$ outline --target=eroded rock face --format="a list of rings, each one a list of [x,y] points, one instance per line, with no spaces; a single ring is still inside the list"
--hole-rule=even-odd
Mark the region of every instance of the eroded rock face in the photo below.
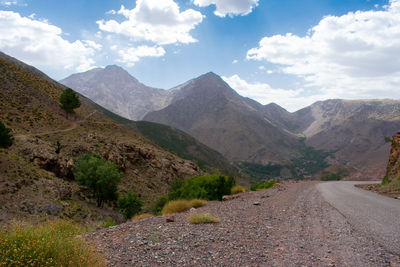
[[[400,187],[400,176],[399,178],[400,170],[400,132],[399,132],[393,136],[393,138],[387,168],[385,180],[387,180],[388,183],[392,184],[396,184]]]

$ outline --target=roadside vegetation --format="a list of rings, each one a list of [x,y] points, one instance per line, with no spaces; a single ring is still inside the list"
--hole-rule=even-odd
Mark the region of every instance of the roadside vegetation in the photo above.
[[[275,181],[271,180],[272,181],[268,181],[264,183],[259,184],[255,184],[251,186],[250,190],[252,191],[256,191],[270,188],[276,185],[277,183]]]
[[[58,221],[50,222],[40,225],[27,225],[25,226],[18,224],[14,226],[4,227],[0,230],[0,264],[3,266],[105,266],[105,261],[94,249],[88,245],[81,239],[77,237],[81,232],[78,226],[65,221]]]
[[[194,214],[189,217],[189,219],[188,219],[191,224],[199,224],[212,223],[216,223],[220,221],[220,219],[208,213],[197,213],[199,214]]]
[[[334,173],[330,173],[332,174],[328,174],[321,177],[321,180],[324,181],[338,181],[342,179],[342,176],[338,174]]]
[[[173,200],[166,203],[162,209],[161,214],[169,214],[183,212],[190,209],[191,208],[198,208],[203,206],[207,204],[205,200],[197,199],[189,200],[181,199],[179,200]]]
[[[213,175],[206,175],[187,178],[183,180],[175,180],[170,187],[169,193],[158,198],[150,210],[155,214],[163,214],[168,213],[180,212],[175,210],[185,211],[196,205],[202,204],[200,200],[222,200],[223,195],[230,195],[232,188],[236,183],[233,177],[229,177],[222,175],[215,174]],[[165,210],[162,208],[167,207]],[[192,203],[189,203],[191,199]]]

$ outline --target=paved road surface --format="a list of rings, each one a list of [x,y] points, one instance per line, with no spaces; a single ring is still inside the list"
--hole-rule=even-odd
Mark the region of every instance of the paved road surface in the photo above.
[[[371,192],[360,189],[353,185],[363,183],[364,182],[329,182],[316,185],[318,189],[326,200],[342,214],[346,217],[351,224],[355,227],[371,237],[392,253],[400,255],[400,201]]]

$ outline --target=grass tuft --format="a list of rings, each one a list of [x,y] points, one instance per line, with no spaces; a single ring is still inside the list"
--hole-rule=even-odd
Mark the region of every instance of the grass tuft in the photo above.
[[[183,212],[191,208],[190,202],[187,200],[174,200],[176,201],[171,201],[167,202],[163,208],[161,213],[164,215],[165,214],[170,214],[174,213]]]
[[[164,214],[169,214],[183,212],[193,207],[196,208],[206,205],[206,201],[201,199],[197,199],[187,200],[182,199],[180,200],[176,200],[167,202],[164,206],[161,212],[164,216]]]
[[[19,225],[12,226],[7,228],[3,227],[0,231],[0,264],[7,266],[105,266],[105,262],[103,258],[95,252],[95,249],[87,245],[84,241],[76,236],[81,233],[79,227],[68,222],[60,220],[39,225],[29,225],[25,226]]]
[[[151,217],[155,216],[154,215],[149,213],[145,213],[143,214],[137,215],[132,218],[132,221],[135,221]]]
[[[201,207],[205,205],[206,205],[207,201],[206,200],[198,199],[194,199],[190,200],[190,206],[196,208]]]
[[[199,214],[194,214],[189,217],[189,222],[192,224],[197,224],[212,223],[216,223],[220,221],[221,220],[217,217],[210,215],[212,214],[206,213],[197,213]]]
[[[245,192],[246,190],[246,188],[245,187],[240,185],[237,185],[231,188],[231,194],[233,195],[238,193]]]

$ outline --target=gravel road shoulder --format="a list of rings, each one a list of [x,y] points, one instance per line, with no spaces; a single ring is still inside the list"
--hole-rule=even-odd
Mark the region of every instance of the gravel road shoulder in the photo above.
[[[163,216],[153,217],[108,228],[87,235],[87,240],[93,243],[107,258],[110,266],[261,266],[399,266],[400,258],[387,252],[371,239],[354,229],[339,212],[327,203],[316,189],[316,182],[290,182],[267,190],[243,193],[235,199],[224,202],[209,202],[206,206],[193,211],[174,215],[176,221],[168,224]],[[188,223],[188,215],[198,212],[208,212],[220,218],[220,222],[215,224],[193,225]],[[257,201],[261,205],[253,205]]]

